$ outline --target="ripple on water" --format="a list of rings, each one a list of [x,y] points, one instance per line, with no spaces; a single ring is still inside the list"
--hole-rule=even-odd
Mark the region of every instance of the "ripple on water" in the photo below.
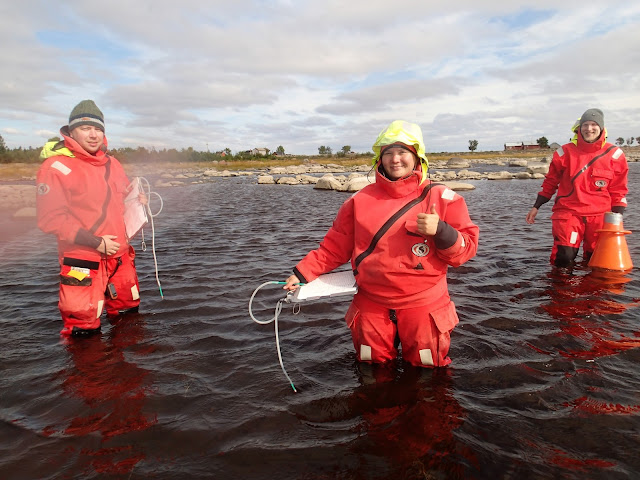
[[[449,272],[450,291],[461,321],[452,335],[450,368],[438,370],[415,369],[399,360],[381,368],[355,362],[350,336],[343,318],[349,301],[307,302],[295,316],[289,304],[280,312],[279,331],[283,362],[298,391],[294,393],[279,366],[273,324],[259,326],[249,318],[248,301],[255,288],[265,281],[285,279],[297,261],[320,241],[348,193],[317,191],[310,187],[258,186],[253,178],[234,178],[160,191],[166,204],[155,222],[155,245],[164,298],[160,298],[150,248],[136,257],[143,300],[140,316],[104,326],[102,335],[87,342],[64,345],[58,339],[56,252],[50,238],[26,223],[0,240],[0,324],[4,327],[0,389],[0,468],[7,478],[110,477],[153,478],[487,478],[633,478],[640,466],[637,456],[640,402],[639,279],[635,268],[627,281],[594,279],[584,267],[562,276],[549,273],[550,205],[542,208],[535,225],[527,225],[524,218],[540,186],[540,181],[475,182],[476,190],[462,193],[481,232],[477,258]],[[271,285],[257,293],[253,310],[258,319],[270,319],[283,290]],[[633,231],[640,218],[632,207],[625,216],[625,227]],[[640,244],[633,234],[627,238],[632,258],[640,258]],[[630,206],[637,203],[634,190],[629,195]],[[146,246],[151,247],[150,231],[145,232]],[[633,182],[639,173],[631,164]]]

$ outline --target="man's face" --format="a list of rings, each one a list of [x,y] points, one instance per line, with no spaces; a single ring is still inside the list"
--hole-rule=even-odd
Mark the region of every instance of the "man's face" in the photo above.
[[[91,154],[95,154],[99,150],[103,143],[104,137],[104,132],[95,126],[89,125],[82,125],[71,130],[70,135],[85,151]]]
[[[580,128],[581,132],[583,138],[586,142],[591,143],[595,142],[600,136],[601,132],[601,127],[595,122],[591,121],[587,121],[582,124]]]

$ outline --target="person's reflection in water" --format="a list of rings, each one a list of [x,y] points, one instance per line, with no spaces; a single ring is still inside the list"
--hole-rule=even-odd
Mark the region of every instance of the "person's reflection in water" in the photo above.
[[[64,431],[65,435],[82,437],[95,433],[101,434],[100,446],[95,450],[83,444],[78,462],[85,463],[84,455],[89,457],[88,462],[97,473],[122,474],[131,472],[136,465],[145,458],[144,452],[135,445],[135,441],[129,433],[144,430],[157,423],[157,415],[144,412],[146,397],[151,385],[148,372],[127,360],[127,351],[136,351],[134,347],[144,338],[144,324],[142,314],[116,320],[109,333],[79,340],[70,339],[66,346],[73,364],[63,372],[63,389],[69,396],[81,398],[88,407],[80,410]]]
[[[624,293],[624,285],[631,279],[621,274],[592,271],[586,273],[563,269],[555,269],[549,275],[550,287],[545,293],[550,297],[550,301],[541,307],[553,317],[561,321],[559,327],[568,340],[558,353],[569,358],[591,359],[614,354],[640,346],[639,332],[633,332],[632,338],[622,333],[617,333],[605,316],[621,314],[638,303],[627,304],[617,301],[615,297]]]
[[[351,397],[351,409],[354,414],[360,414],[363,419],[363,435],[353,444],[353,450],[359,455],[374,456],[388,461],[391,472],[399,478],[473,478],[473,472],[477,473],[477,461],[472,450],[456,437],[454,432],[463,424],[466,413],[454,397],[450,369],[437,369],[427,370],[404,365],[399,361],[383,365],[358,364],[362,385]]]
[[[637,416],[640,406],[632,392],[617,392],[618,378],[626,378],[625,366],[629,359],[617,358],[603,358],[617,355],[630,349],[640,347],[640,336],[629,310],[637,305],[637,300],[622,302],[626,284],[631,279],[620,273],[591,270],[585,265],[579,265],[574,268],[554,268],[548,275],[540,306],[554,321],[542,320],[543,329],[551,335],[542,335],[529,344],[533,349],[544,355],[545,359],[526,363],[525,368],[537,380],[528,387],[527,397],[537,400],[531,407],[531,421],[539,430],[523,441],[529,456],[551,466],[562,468],[563,478],[610,478],[620,467],[620,462],[603,445],[616,445],[620,437],[618,426],[626,422],[615,417],[619,415]],[[564,432],[573,432],[568,437]]]

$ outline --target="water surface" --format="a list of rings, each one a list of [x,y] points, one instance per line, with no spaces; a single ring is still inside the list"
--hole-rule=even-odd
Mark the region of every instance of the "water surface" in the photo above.
[[[450,291],[462,321],[452,335],[451,367],[438,370],[416,369],[399,361],[381,369],[357,364],[344,316],[349,300],[309,302],[295,315],[288,305],[279,316],[280,338],[284,363],[299,392],[293,393],[278,364],[272,325],[258,325],[249,318],[247,304],[254,288],[268,280],[284,280],[296,262],[319,242],[348,194],[314,190],[309,186],[258,185],[250,178],[216,178],[207,183],[159,190],[165,207],[155,221],[156,248],[164,299],[159,296],[147,229],[147,252],[137,251],[143,305],[139,315],[111,324],[105,320],[101,336],[64,344],[57,335],[62,325],[57,312],[57,262],[53,238],[40,233],[31,220],[16,224],[3,217],[0,245],[0,356],[3,374],[0,380],[0,477],[10,479],[108,478],[205,479],[457,479],[636,478],[640,469],[640,351],[639,276],[636,268],[624,279],[602,280],[581,267],[568,274],[553,273],[548,263],[550,244],[550,205],[543,206],[534,227],[523,221],[540,187],[540,180],[474,181],[477,190],[462,193],[481,232],[478,257],[449,273]],[[254,314],[262,320],[270,319],[283,292],[276,286],[261,290],[254,301]],[[639,197],[632,187],[624,227],[637,231]],[[633,260],[640,262],[640,232],[626,237]],[[631,163],[630,186],[639,183],[640,169]]]

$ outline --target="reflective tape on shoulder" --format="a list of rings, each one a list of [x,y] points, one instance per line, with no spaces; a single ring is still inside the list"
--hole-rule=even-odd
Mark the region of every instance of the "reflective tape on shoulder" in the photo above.
[[[71,172],[71,169],[59,161],[56,161],[51,164],[51,168],[53,168],[61,172],[62,174],[67,175]]]
[[[623,151],[619,148],[613,153],[612,158],[617,160],[623,153]]]
[[[455,192],[452,190],[448,188],[446,188],[443,192],[441,196],[441,198],[445,199],[446,200],[453,200],[453,199],[455,196]]]
[[[556,151],[557,155],[561,157],[564,155],[564,151],[563,151],[562,147],[559,147]]]

